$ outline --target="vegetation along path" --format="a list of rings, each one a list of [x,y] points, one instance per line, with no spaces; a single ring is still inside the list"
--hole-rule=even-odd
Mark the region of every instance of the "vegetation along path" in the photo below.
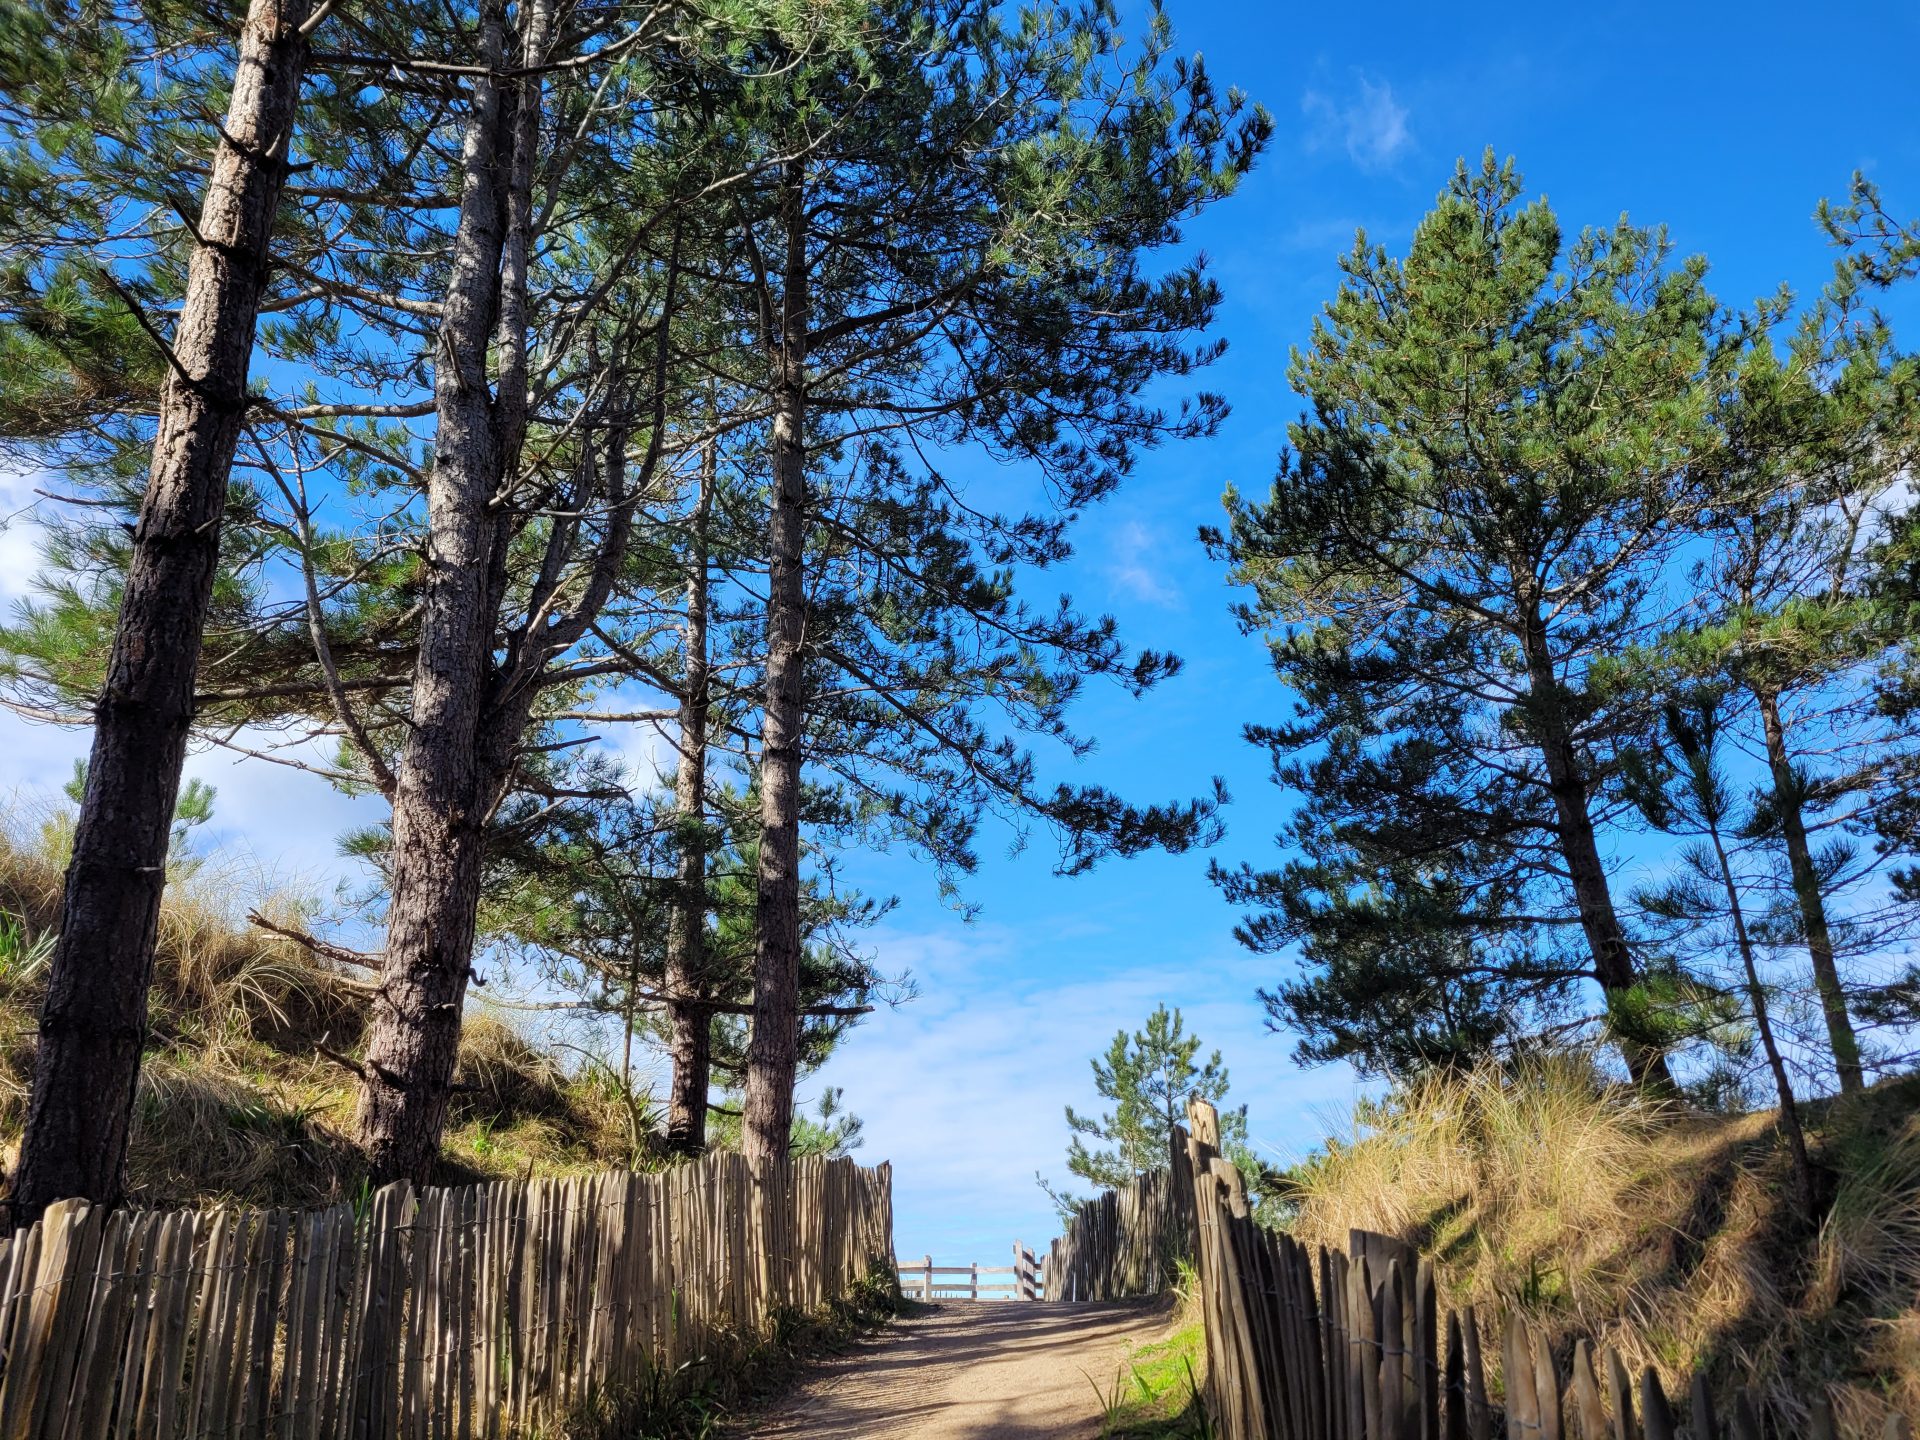
[[[818,1371],[752,1433],[795,1440],[893,1440],[1021,1440],[1025,1437],[1094,1437],[1100,1433],[1104,1400],[1135,1347],[1159,1337],[1168,1322],[1166,1308],[1145,1303],[1063,1305],[955,1302],[919,1307],[863,1346]]]

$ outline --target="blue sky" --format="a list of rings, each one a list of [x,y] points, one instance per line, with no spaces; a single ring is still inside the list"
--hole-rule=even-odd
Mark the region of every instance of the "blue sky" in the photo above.
[[[1199,793],[1219,773],[1235,796],[1221,859],[1268,861],[1283,803],[1238,729],[1284,707],[1257,643],[1235,633],[1222,576],[1193,538],[1218,512],[1223,487],[1263,488],[1297,403],[1285,386],[1286,357],[1335,283],[1334,259],[1359,225],[1397,252],[1459,158],[1491,146],[1517,157],[1532,192],[1549,195],[1569,228],[1630,216],[1668,225],[1680,250],[1710,256],[1717,293],[1740,304],[1787,281],[1805,292],[1824,281],[1831,259],[1809,217],[1819,196],[1840,194],[1855,167],[1879,180],[1896,212],[1920,213],[1920,10],[1897,4],[1499,7],[1281,6],[1168,1],[1184,49],[1203,51],[1218,81],[1240,85],[1274,113],[1276,141],[1241,192],[1190,230],[1227,290],[1222,329],[1233,349],[1206,380],[1236,407],[1216,439],[1146,458],[1133,481],[1079,532],[1080,554],[1058,580],[1085,608],[1113,611],[1130,640],[1183,654],[1187,671],[1143,703],[1092,695],[1078,719],[1102,744],[1073,774],[1149,799]],[[1288,1038],[1266,1034],[1254,989],[1275,976],[1275,963],[1239,950],[1201,855],[1136,859],[1069,882],[1051,877],[1044,842],[1020,856],[993,837],[966,897],[982,908],[971,924],[940,903],[931,875],[900,855],[858,860],[855,882],[903,902],[874,939],[883,969],[915,971],[922,998],[870,1020],[808,1089],[836,1083],[868,1124],[863,1160],[894,1160],[900,1253],[999,1263],[1015,1239],[1042,1242],[1055,1228],[1033,1172],[1064,1178],[1064,1104],[1094,1105],[1086,1059],[1164,1000],[1224,1054],[1256,1142],[1282,1160],[1307,1150],[1354,1098],[1349,1074],[1293,1068]],[[197,755],[190,770],[219,786],[218,829],[284,871],[337,873],[333,840],[347,825],[377,818],[308,775],[218,753]],[[0,790],[58,787],[85,738],[0,718]],[[0,599],[21,593],[31,534],[22,524],[0,535]],[[25,483],[0,478],[0,517],[27,503]]]

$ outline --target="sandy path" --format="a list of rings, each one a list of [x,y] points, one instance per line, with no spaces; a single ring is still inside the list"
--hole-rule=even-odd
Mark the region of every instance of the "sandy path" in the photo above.
[[[918,1309],[854,1351],[825,1365],[751,1431],[796,1440],[905,1440],[1022,1440],[1026,1437],[1092,1437],[1098,1435],[1101,1407],[1094,1386],[1111,1393],[1116,1374],[1135,1345],[1157,1337],[1167,1324],[1164,1308],[1139,1304],[1041,1304],[952,1302]]]

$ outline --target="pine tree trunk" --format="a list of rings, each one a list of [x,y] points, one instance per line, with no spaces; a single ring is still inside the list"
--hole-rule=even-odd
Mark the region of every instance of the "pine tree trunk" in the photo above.
[[[1639,978],[1613,902],[1588,806],[1588,786],[1566,721],[1559,680],[1552,663],[1543,626],[1536,619],[1522,634],[1530,681],[1529,708],[1555,808],[1559,846],[1594,967],[1595,977],[1610,1001],[1631,989]],[[1634,1082],[1671,1088],[1673,1081],[1663,1053],[1629,1037],[1619,1037],[1620,1051]]]
[[[1709,833],[1742,962],[1750,1006],[1775,1085],[1779,1108],[1780,1125],[1787,1138],[1795,1176],[1795,1186],[1803,1217],[1812,1219],[1815,1195],[1812,1166],[1803,1128],[1786,1066],[1772,1027],[1770,1012],[1732,867],[1717,826]],[[1701,758],[1697,750],[1687,758],[1697,765]]]
[[[439,725],[420,743],[410,743],[395,799],[393,891],[380,987],[366,1049],[356,1127],[376,1184],[404,1178],[425,1184],[436,1160],[458,1055],[464,997],[470,975],[483,857],[484,806],[449,782],[454,771],[471,768],[470,750],[463,768],[458,738]]]
[[[671,1062],[667,1138],[668,1153],[691,1158],[704,1152],[706,1145],[706,1124],[712,1073],[711,1048],[712,1011],[697,1002],[671,1006],[670,1058]]]
[[[202,637],[218,562],[220,528],[232,460],[242,423],[259,303],[268,274],[270,237],[285,179],[308,45],[300,30],[311,14],[311,0],[252,0],[241,35],[233,89],[214,159],[172,348],[175,364],[162,393],[156,440],[95,729],[46,998],[12,1213],[15,1224],[31,1221],[54,1199],[76,1196],[111,1205],[121,1197],[128,1127],[147,1026],[147,1003],[172,816],[187,745]]]
[[[804,559],[806,492],[804,436],[808,281],[802,168],[797,160],[788,166],[779,197],[786,252],[782,302],[782,330],[772,442],[772,490],[769,521],[768,651],[761,741],[761,831],[759,853],[754,1004],[743,1117],[743,1151],[751,1161],[784,1158],[790,1145],[798,1046],[798,978],[800,961],[798,813],[805,717],[803,687],[806,598]]]
[[[1848,1012],[1845,992],[1838,975],[1832,938],[1817,870],[1811,854],[1797,776],[1789,756],[1777,695],[1765,689],[1752,690],[1759,704],[1776,803],[1781,820],[1793,886],[1842,1094],[1859,1093],[1865,1086],[1858,1041]]]
[[[697,1002],[705,997],[706,834],[704,809],[710,687],[708,644],[708,527],[714,481],[714,453],[710,446],[702,462],[697,501],[691,518],[684,639],[685,663],[679,710],[679,756],[674,785],[679,848],[673,909],[667,941],[665,976],[671,1016],[671,1074],[667,1128],[669,1153],[694,1156],[704,1150],[711,1065],[711,1012]]]
[[[368,1036],[356,1123],[376,1181],[426,1180],[436,1159],[457,1057],[465,992],[470,976],[488,817],[512,751],[498,755],[499,725],[487,723],[488,689],[496,628],[497,524],[490,503],[512,458],[501,434],[513,418],[499,414],[490,388],[489,355],[497,314],[505,330],[510,307],[500,293],[511,198],[499,172],[514,161],[508,146],[524,119],[491,74],[476,77],[463,150],[464,187],[440,329],[435,376],[437,439],[428,489],[425,588],[407,737],[394,778],[391,895],[381,979]],[[482,12],[481,57],[497,68],[505,49],[503,8],[495,3]],[[537,54],[545,39],[530,32],[527,53]],[[537,30],[544,7],[535,7],[529,24]]]

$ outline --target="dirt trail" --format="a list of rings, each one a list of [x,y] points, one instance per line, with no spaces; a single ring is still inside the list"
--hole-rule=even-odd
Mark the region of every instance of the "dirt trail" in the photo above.
[[[954,1302],[925,1307],[817,1371],[793,1395],[752,1428],[752,1435],[807,1440],[1024,1440],[1028,1437],[1094,1437],[1098,1434],[1102,1408],[1094,1386],[1109,1394],[1126,1357],[1136,1345],[1157,1338],[1168,1322],[1165,1307],[1146,1304],[1042,1304]]]

